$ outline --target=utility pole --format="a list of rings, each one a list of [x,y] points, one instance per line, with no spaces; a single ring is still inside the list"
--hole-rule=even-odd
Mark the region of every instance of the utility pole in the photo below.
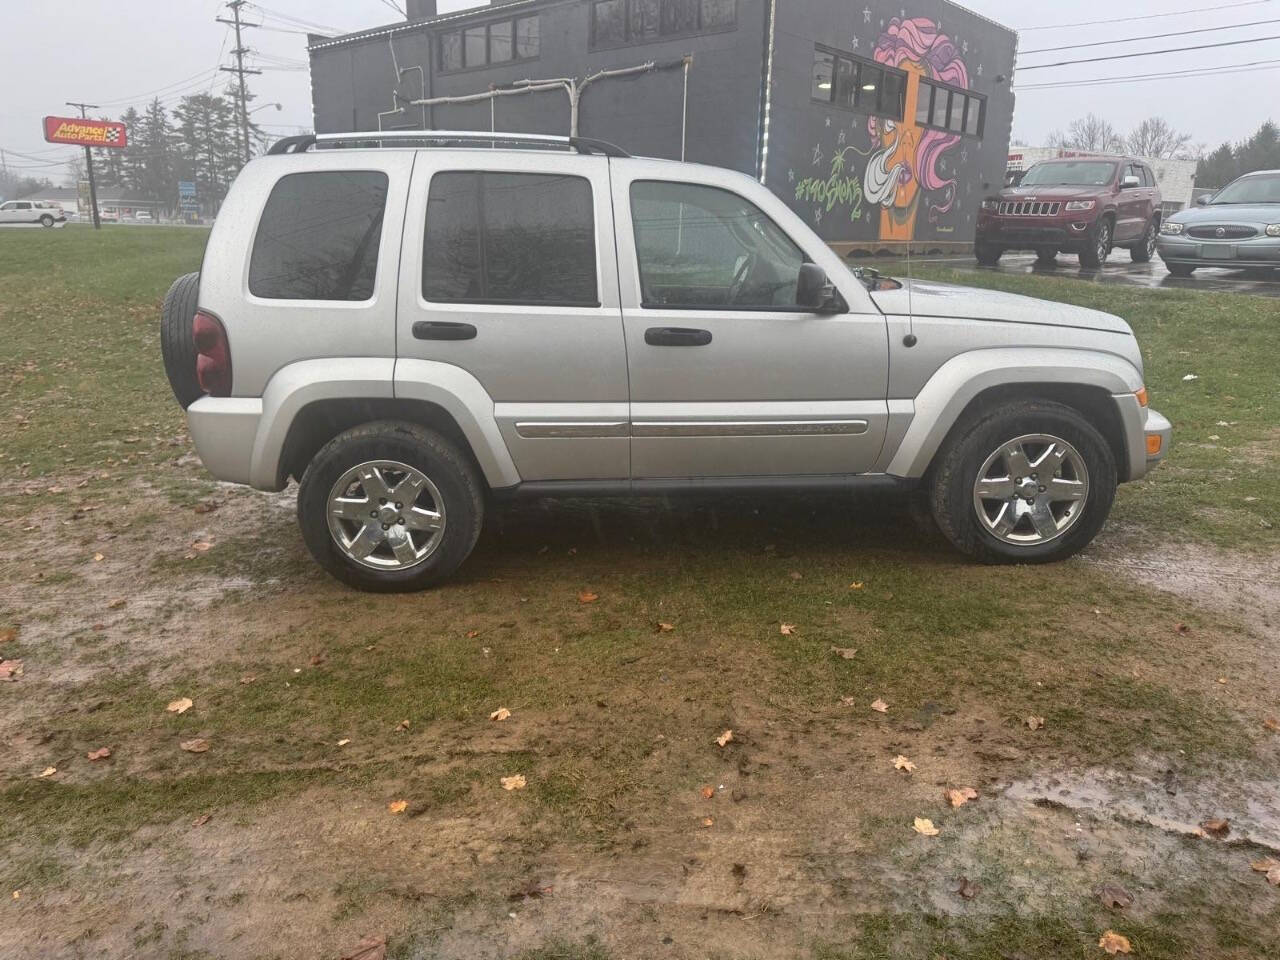
[[[248,0],[228,0],[226,6],[232,10],[233,19],[215,18],[217,22],[233,26],[235,32],[236,46],[232,51],[236,58],[236,67],[220,66],[221,71],[238,74],[238,89],[237,94],[240,132],[244,151],[244,160],[246,164],[251,158],[251,150],[247,104],[246,74],[261,74],[260,70],[244,68],[244,54],[250,51],[242,42],[241,29],[257,25],[241,21],[240,10]]]
[[[84,146],[87,174],[90,190],[90,203],[94,230],[100,229],[100,219],[96,191],[96,185],[93,167],[91,148]],[[98,105],[67,101],[66,105],[79,108],[82,119],[87,119],[87,109],[98,109]]]

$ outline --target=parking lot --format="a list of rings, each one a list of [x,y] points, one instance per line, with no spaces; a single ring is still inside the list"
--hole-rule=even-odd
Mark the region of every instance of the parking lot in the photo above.
[[[1117,260],[1086,285],[1069,257],[1050,272],[1010,256],[998,270],[974,270],[963,260],[914,262],[917,274],[1081,304],[1125,316],[1140,335],[1153,404],[1174,421],[1174,449],[1156,474],[1122,489],[1105,534],[1079,558],[1054,566],[993,568],[970,563],[916,523],[908,502],[869,496],[532,503],[495,510],[474,555],[449,585],[413,596],[358,595],[325,576],[308,558],[294,520],[294,488],[269,495],[213,482],[197,461],[161,368],[157,332],[159,302],[172,278],[199,266],[205,232],[157,228],[0,233],[0,470],[0,743],[0,834],[5,911],[0,956],[350,958],[363,938],[385,939],[388,957],[638,958],[1095,958],[1106,930],[1125,936],[1137,958],[1280,956],[1280,894],[1264,864],[1280,857],[1280,543],[1280,402],[1275,373],[1280,327],[1270,281],[1241,281],[1214,271],[1180,282]]]

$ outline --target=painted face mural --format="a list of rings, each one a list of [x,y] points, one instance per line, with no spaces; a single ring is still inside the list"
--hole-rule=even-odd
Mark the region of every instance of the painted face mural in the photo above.
[[[968,87],[968,72],[952,39],[938,30],[934,22],[925,18],[892,19],[878,40],[873,54],[876,61],[905,71],[908,75],[903,122],[877,117],[869,118],[867,128],[872,138],[872,150],[864,172],[863,195],[871,203],[881,206],[880,239],[884,241],[908,241],[913,239],[919,204],[927,204],[930,223],[951,209],[955,200],[956,180],[941,176],[938,161],[961,141],[958,135],[917,125],[916,119],[921,77],[964,89]]]

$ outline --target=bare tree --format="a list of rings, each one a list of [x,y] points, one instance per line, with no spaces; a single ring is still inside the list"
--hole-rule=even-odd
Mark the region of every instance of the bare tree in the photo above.
[[[1163,117],[1150,117],[1143,121],[1131,131],[1126,140],[1129,151],[1138,156],[1160,159],[1180,159],[1192,157],[1191,134],[1177,131]]]
[[[1048,139],[1048,145],[1054,147],[1101,153],[1111,153],[1122,152],[1125,148],[1125,140],[1107,120],[1094,114],[1072,121],[1065,132],[1057,131],[1051,133]]]

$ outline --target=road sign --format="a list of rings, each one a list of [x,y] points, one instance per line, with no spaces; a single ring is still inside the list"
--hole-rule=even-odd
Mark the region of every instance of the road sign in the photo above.
[[[195,181],[178,181],[178,191],[180,199],[185,201],[188,198],[194,199],[197,193]]]
[[[44,133],[46,142],[79,145],[87,147],[119,149],[126,147],[128,140],[127,129],[123,123],[89,119],[46,116],[44,120]]]

